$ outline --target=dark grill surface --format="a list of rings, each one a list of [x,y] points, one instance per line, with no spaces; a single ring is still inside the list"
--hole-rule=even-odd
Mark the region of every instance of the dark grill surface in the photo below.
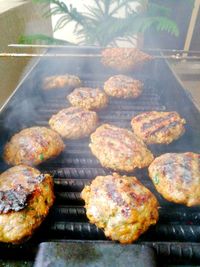
[[[84,186],[98,175],[105,175],[112,172],[102,167],[96,158],[92,155],[88,146],[89,138],[81,140],[66,141],[66,148],[62,155],[39,166],[40,170],[53,174],[55,183],[56,201],[48,217],[32,239],[23,245],[17,246],[0,245],[0,258],[4,259],[27,260],[33,260],[38,244],[43,241],[74,239],[89,240],[106,240],[103,232],[94,225],[90,224],[86,218],[83,201],[80,197],[80,193]],[[1,133],[1,152],[5,143],[13,134],[21,129],[35,125],[48,126],[48,121],[51,115],[70,105],[65,99],[67,93],[61,90],[55,93],[42,91],[41,84],[42,78],[54,74],[72,73],[81,77],[85,86],[98,87],[102,88],[104,81],[115,72],[105,70],[98,59],[87,60],[75,59],[56,59],[42,59],[35,67],[20,86],[0,115]],[[155,156],[168,152],[182,152],[191,151],[200,153],[200,118],[199,113],[165,62],[159,61],[145,68],[145,73],[130,74],[142,80],[145,86],[144,91],[140,98],[133,100],[121,100],[111,99],[108,107],[98,113],[101,123],[110,123],[122,127],[130,128],[131,117],[141,112],[154,110],[163,111],[178,111],[187,122],[185,135],[179,140],[169,145],[155,145],[149,146]],[[158,224],[142,235],[138,242],[155,248],[159,261],[168,264],[195,264],[200,263],[200,228],[199,224],[200,216],[200,207],[190,208],[165,201],[155,190],[147,174],[147,169],[132,173],[157,196],[160,204],[160,218]],[[4,171],[7,167],[1,158],[0,165],[0,170]],[[48,70],[46,66],[53,66]]]

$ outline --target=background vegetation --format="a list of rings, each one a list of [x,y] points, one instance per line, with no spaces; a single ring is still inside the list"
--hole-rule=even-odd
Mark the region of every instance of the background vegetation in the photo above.
[[[162,5],[160,5],[153,3],[149,3],[145,0],[91,0],[91,5],[85,6],[87,11],[85,12],[78,11],[73,5],[67,4],[63,1],[55,0],[33,0],[34,3],[43,5],[45,17],[60,15],[54,29],[54,32],[65,27],[71,22],[75,22],[74,33],[78,38],[79,44],[90,45],[95,45],[106,46],[112,44],[116,44],[116,41],[120,38],[124,38],[130,42],[132,42],[132,37],[138,34],[143,34],[152,28],[159,32],[163,31],[176,37],[179,37],[179,28],[175,21],[170,18],[171,10]],[[38,34],[37,35],[25,36],[21,36],[20,43],[34,43],[61,44],[69,43],[69,42]],[[133,4],[140,4],[137,9],[133,8]],[[123,9],[124,16],[123,17],[119,15]],[[49,9],[49,4],[53,4],[51,9]]]

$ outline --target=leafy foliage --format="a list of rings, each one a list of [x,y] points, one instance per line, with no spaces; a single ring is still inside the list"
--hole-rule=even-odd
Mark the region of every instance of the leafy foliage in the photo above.
[[[25,35],[20,36],[19,41],[19,43],[24,44],[42,43],[47,44],[64,45],[71,45],[73,44],[66,41],[59,39],[58,39],[41,34],[36,34],[32,35],[24,36]]]
[[[55,26],[54,31],[56,31],[62,28],[72,21],[75,22],[74,32],[79,38],[80,44],[95,44],[105,46],[113,42],[119,38],[125,38],[129,39],[137,33],[144,33],[149,29],[153,27],[158,31],[164,31],[177,37],[179,34],[179,30],[177,25],[174,21],[170,19],[170,9],[153,3],[151,3],[146,6],[146,0],[90,0],[93,2],[93,6],[85,6],[87,11],[84,13],[79,12],[73,5],[66,5],[63,1],[55,0],[33,0],[33,2],[47,5],[54,4],[50,11],[48,7],[44,12],[44,16],[47,17],[59,14],[60,16]],[[132,4],[139,4],[147,7],[142,10],[134,10]],[[123,10],[125,14],[123,17],[118,15],[121,10]],[[44,36],[42,36],[43,42],[44,40]]]

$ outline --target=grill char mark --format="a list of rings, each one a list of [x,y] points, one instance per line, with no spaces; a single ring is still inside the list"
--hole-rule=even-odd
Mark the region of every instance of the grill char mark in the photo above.
[[[171,114],[167,114],[167,116],[164,116],[153,119],[148,122],[143,124],[142,126],[142,130],[148,130],[146,129],[153,127],[151,126],[157,127],[155,126],[159,126],[160,123],[165,123],[165,121],[167,121],[175,116],[175,114],[173,113],[169,113]]]
[[[18,211],[24,209],[27,205],[28,197],[37,189],[36,185],[40,183],[45,179],[45,174],[41,174],[37,176],[32,178],[29,174],[27,178],[28,187],[25,187],[20,184],[16,184],[14,188],[9,190],[1,191],[0,192],[0,215],[1,213],[3,214],[7,213],[11,211]]]
[[[141,114],[136,116],[133,120],[136,122],[140,122],[142,119],[147,117],[150,113],[151,112],[145,112]]]
[[[62,112],[60,112],[58,117],[55,116],[58,114],[54,115],[54,120],[61,122],[63,121],[61,120],[66,120],[67,117],[69,123],[70,122],[77,122],[81,120],[79,119],[85,118],[83,119],[87,120],[87,117],[91,114],[93,114],[92,111],[87,111],[83,110],[76,108],[78,109],[75,109],[71,111],[66,110],[61,113]]]
[[[145,194],[146,195],[142,194],[138,194],[133,191],[129,193],[130,197],[137,203],[137,205],[141,206],[142,205],[146,202],[149,197],[149,195]]]
[[[98,96],[99,92],[97,89],[77,89],[77,91],[75,92],[77,96],[81,97],[82,99],[89,98],[93,98]]]
[[[107,192],[107,196],[115,203],[119,206],[123,206],[127,204],[126,203],[123,199],[120,194],[117,190],[117,188],[115,184],[113,183],[116,181],[114,181],[110,183],[107,183],[105,186]]]
[[[162,162],[161,166],[163,173],[167,178],[171,180],[175,178],[173,177],[179,177],[181,180],[181,182],[191,183],[193,179],[192,162],[193,159],[190,157],[185,155],[184,157],[177,158],[177,156],[175,155],[171,155],[169,156],[171,157],[164,161],[164,165]]]
[[[192,162],[194,159],[193,160],[190,156],[184,155],[185,156],[181,159],[180,166],[180,176],[182,181],[187,183],[191,183],[193,179],[193,175]]]
[[[126,134],[125,133],[117,129],[116,130],[110,129],[112,130],[108,129],[109,130],[104,130],[104,131],[100,133],[100,136],[106,138],[104,139],[108,138],[112,138],[110,139],[121,141],[119,142],[120,146],[125,146],[126,148],[126,149],[130,150],[131,148],[129,147],[133,144],[133,141],[135,145],[135,146],[137,145],[136,142],[134,142],[134,140],[131,142],[131,139],[129,143],[128,141],[128,145],[126,141],[125,143],[125,138],[122,137]]]
[[[32,142],[32,146],[35,147],[35,144],[38,144],[45,148],[46,147],[48,147],[49,143],[49,142],[46,138],[46,133],[42,131],[42,132],[35,130],[37,131],[30,132],[30,136],[31,137],[27,136],[30,141]]]
[[[18,211],[23,209],[27,204],[27,199],[30,194],[30,192],[28,191],[20,185],[18,185],[17,188],[9,190],[4,191],[0,191],[0,214],[2,213],[4,214],[9,212],[10,211]]]
[[[172,128],[180,124],[178,121],[175,121],[171,122],[167,125],[162,125],[158,127],[159,128],[152,130],[154,131],[149,131],[145,133],[145,137],[146,136],[152,135],[158,132],[162,132],[163,133],[171,128]]]
[[[168,179],[172,180],[175,174],[177,173],[175,167],[174,169],[174,164],[176,161],[176,156],[172,154],[168,159],[163,162],[165,163],[160,162],[158,165],[161,170],[162,170],[163,174],[163,175],[167,176]]]

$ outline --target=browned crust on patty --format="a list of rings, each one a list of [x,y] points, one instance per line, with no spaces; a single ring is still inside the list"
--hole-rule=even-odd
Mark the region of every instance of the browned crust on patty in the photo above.
[[[90,110],[94,110],[103,108],[107,106],[108,102],[108,98],[106,94],[101,90],[97,88],[81,87],[80,88],[76,88],[72,93],[67,96],[68,101],[70,102],[72,106],[80,107],[84,109]]]
[[[49,124],[51,128],[59,133],[63,138],[72,139],[77,139],[88,136],[96,129],[98,122],[98,117],[96,113],[97,112],[81,109],[83,108],[73,107],[69,107],[71,108],[64,109],[60,111],[56,114],[51,117],[49,121]]]
[[[117,75],[110,77],[104,84],[104,89],[106,93],[110,96],[116,97],[119,98],[136,98],[141,95],[143,88],[143,84],[141,81],[133,79],[134,78],[124,75]]]
[[[148,229],[150,225],[156,224],[158,220],[158,203],[154,195],[146,188],[134,177],[121,176],[114,172],[112,175],[104,176],[98,176],[92,181],[91,185],[85,187],[82,192],[81,195],[85,202],[86,213],[91,223],[96,224],[98,228],[103,228],[105,235],[113,240],[117,240],[121,243],[130,243],[138,239],[140,235]]]
[[[37,165],[41,163],[50,158],[58,156],[64,149],[64,144],[59,134],[52,130],[45,127],[30,127],[32,128],[27,128],[14,135],[10,140],[4,147],[4,159],[8,164],[13,165],[25,164],[30,165]]]
[[[102,166],[116,170],[121,170],[129,172],[133,171],[136,168],[142,168],[148,166],[153,160],[153,156],[141,139],[128,130],[127,129],[119,128],[115,126],[107,124],[104,124],[99,127],[96,130],[91,136],[91,142],[89,145],[93,154],[98,158],[102,165]]]
[[[36,177],[41,174],[38,170],[24,165],[20,165],[11,168],[5,172],[0,176],[0,191],[15,188],[16,185],[20,185],[29,190],[30,193],[27,200],[26,206],[22,209],[18,211],[10,211],[4,214],[0,214],[0,242],[13,243],[20,243],[30,237],[33,233],[40,225],[47,215],[51,206],[52,206],[54,201],[53,184],[53,180],[51,176],[47,174],[44,175],[44,179],[40,182],[30,183],[36,181]]]
[[[163,197],[169,201],[190,206],[200,205],[200,154],[189,152],[184,153],[167,153],[162,155],[158,157],[153,161],[149,167],[149,175],[153,182],[157,190]]]
[[[177,139],[184,134],[185,130],[184,125],[186,123],[185,119],[181,118],[179,114],[176,112],[168,112],[150,111],[152,112],[148,112],[142,113],[132,118],[131,123],[134,133],[144,140],[144,142],[150,144],[168,144]]]
[[[124,48],[118,47],[116,48],[107,48],[102,51],[102,58],[101,60],[102,64],[108,67],[115,69],[119,71],[128,71],[140,68],[144,63],[153,59],[153,57],[141,51],[136,48]]]
[[[74,75],[66,74],[64,75],[55,75],[47,77],[44,78],[43,83],[43,89],[45,90],[49,90],[65,88],[73,88],[78,87],[81,85],[81,81],[79,77]]]

